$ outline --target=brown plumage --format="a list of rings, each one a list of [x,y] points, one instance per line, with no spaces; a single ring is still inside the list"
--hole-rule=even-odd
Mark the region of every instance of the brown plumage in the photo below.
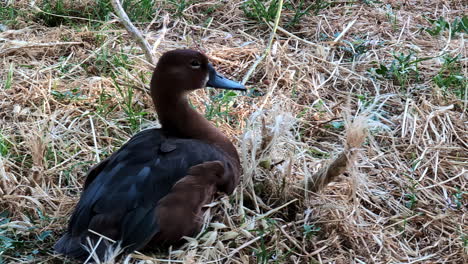
[[[185,95],[189,92],[207,85],[217,88],[244,90],[242,85],[224,78],[216,73],[204,54],[191,50],[174,50],[164,54],[158,62],[151,81],[151,93],[162,128],[144,130],[134,136],[123,146],[109,157],[92,168],[88,173],[83,192],[70,220],[67,231],[55,246],[55,251],[73,258],[84,259],[90,254],[84,248],[87,236],[96,244],[98,237],[90,233],[89,229],[118,241],[127,253],[149,246],[153,247],[161,244],[176,243],[184,236],[192,236],[199,232],[202,224],[203,205],[210,202],[218,191],[231,194],[239,182],[241,168],[237,151],[228,138],[189,105]],[[97,248],[96,252],[100,259],[104,258],[109,243],[103,242]]]

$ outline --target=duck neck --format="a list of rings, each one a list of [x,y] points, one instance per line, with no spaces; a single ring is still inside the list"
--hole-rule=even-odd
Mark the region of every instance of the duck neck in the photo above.
[[[198,112],[190,106],[190,105],[185,94],[174,95],[157,96],[153,97],[159,119],[163,130],[172,135],[184,138],[188,138],[197,139],[211,144],[215,144],[227,153],[235,162],[240,163],[237,151],[229,139],[217,128]]]

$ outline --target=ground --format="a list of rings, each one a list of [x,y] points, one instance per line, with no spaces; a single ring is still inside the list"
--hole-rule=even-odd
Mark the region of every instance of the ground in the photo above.
[[[219,71],[230,78],[247,82],[247,93],[199,90],[190,97],[191,103],[235,142],[240,154],[244,171],[241,184],[233,194],[210,205],[202,233],[179,248],[130,256],[125,262],[172,263],[468,263],[467,199],[468,165],[467,58],[466,37],[468,22],[466,2],[461,0],[405,1],[323,1],[284,0],[278,27],[273,26],[281,0],[213,1],[162,0],[123,1],[126,12],[151,45],[156,59],[164,52],[176,48],[193,48],[205,52]],[[87,169],[117,149],[132,135],[145,128],[158,126],[157,118],[147,91],[152,68],[141,50],[116,17],[108,0],[92,1],[51,0],[33,1],[20,0],[0,2],[0,263],[73,263],[53,254],[52,246],[64,231],[71,212],[78,199]],[[303,180],[311,177],[344,149],[350,122],[358,116],[367,118],[368,136],[345,173],[327,186],[315,192],[302,185]]]

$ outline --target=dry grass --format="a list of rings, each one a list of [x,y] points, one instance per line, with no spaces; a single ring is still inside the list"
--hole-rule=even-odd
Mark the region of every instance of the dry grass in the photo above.
[[[242,263],[467,263],[467,210],[468,150],[466,81],[463,99],[452,90],[441,90],[432,80],[442,67],[441,54],[460,55],[461,72],[467,77],[467,52],[464,34],[432,36],[420,28],[431,26],[421,15],[451,21],[467,8],[463,1],[387,1],[383,3],[336,2],[316,15],[305,15],[295,27],[286,27],[286,20],[294,14],[285,9],[270,52],[258,66],[248,81],[250,92],[220,99],[219,91],[200,90],[190,100],[237,143],[244,169],[243,181],[234,194],[209,205],[204,230],[197,239],[189,239],[183,247],[155,253],[135,254],[123,261],[133,263]],[[72,209],[78,199],[86,171],[90,166],[121,146],[131,135],[144,128],[155,126],[157,122],[149,96],[145,93],[151,72],[143,54],[115,18],[101,22],[68,18],[63,26],[45,27],[26,0],[8,5],[20,11],[15,23],[0,33],[0,240],[0,263],[60,263],[65,259],[52,253],[52,246],[64,229]],[[240,7],[242,1],[201,1],[182,9],[183,16],[166,16],[171,5],[160,3],[153,22],[136,23],[152,46],[156,59],[166,50],[190,47],[205,51],[219,70],[239,81],[265,49],[272,29],[264,24],[247,19]],[[367,71],[382,64],[389,65],[394,58],[391,54],[410,50],[419,58],[432,57],[418,64],[419,81],[412,79],[403,86],[392,80],[375,78]],[[353,166],[345,174],[317,192],[311,192],[303,183],[309,180],[335,156],[346,149]],[[351,128],[347,125],[358,116],[366,116],[367,125],[360,121]],[[93,1],[75,2],[75,10],[91,5]],[[361,126],[368,126],[368,138],[352,134],[362,132]]]

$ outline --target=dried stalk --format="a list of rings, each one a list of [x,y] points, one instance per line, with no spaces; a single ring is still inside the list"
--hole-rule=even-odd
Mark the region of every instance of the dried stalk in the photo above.
[[[270,52],[274,37],[275,37],[277,29],[278,29],[279,22],[281,15],[283,3],[283,0],[280,0],[278,4],[278,9],[275,17],[275,21],[269,40],[267,47],[261,57],[260,57],[256,60],[242,80],[242,84],[245,84],[251,76],[261,61],[263,61]]]
[[[155,60],[151,52],[151,48],[149,44],[138,29],[133,25],[128,16],[124,10],[119,0],[112,0],[111,2],[114,9],[123,24],[129,33],[131,34],[143,51],[148,62],[154,66],[155,64],[156,66]]]
[[[305,179],[303,183],[305,189],[314,192],[320,191],[322,189],[340,175],[345,172],[350,165],[351,162],[355,157],[357,153],[357,149],[363,144],[367,136],[367,118],[363,117],[357,117],[347,129],[346,143],[345,149],[333,160],[326,166],[325,166],[316,173],[310,177]]]

